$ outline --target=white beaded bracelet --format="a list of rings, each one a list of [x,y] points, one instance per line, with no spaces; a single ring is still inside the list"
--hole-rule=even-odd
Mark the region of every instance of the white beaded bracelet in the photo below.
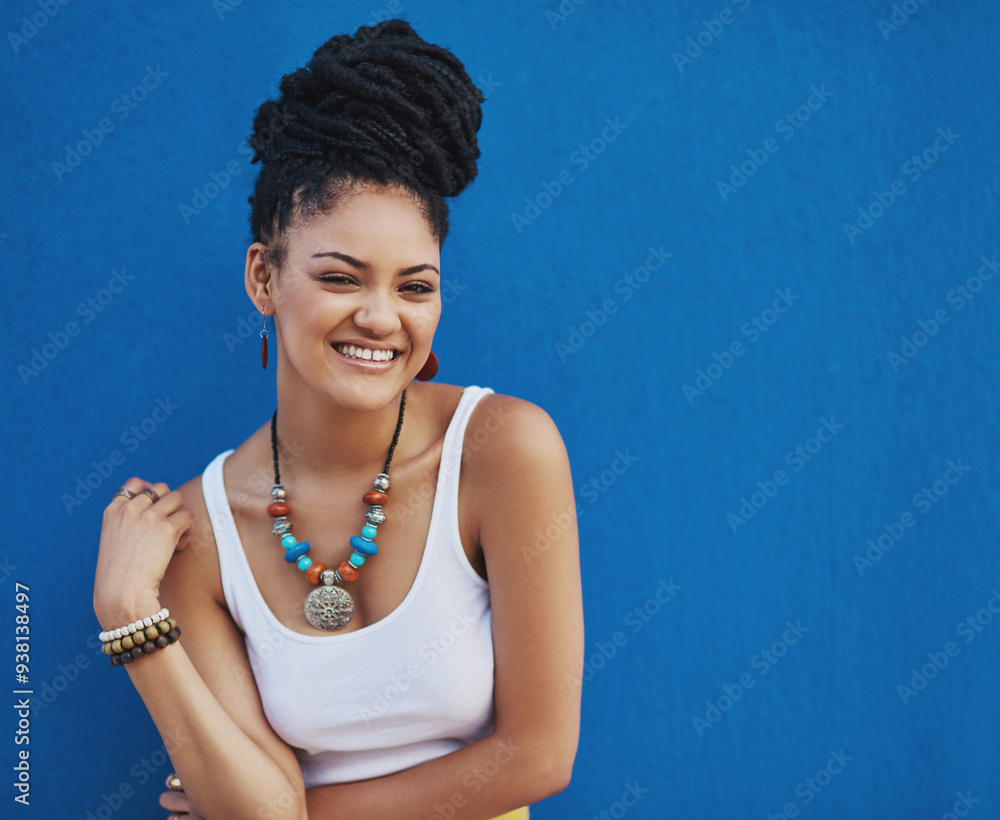
[[[165,607],[153,615],[136,621],[125,626],[109,631],[103,631],[99,634],[99,638],[102,643],[119,639],[127,635],[133,634],[140,629],[147,628],[164,620],[169,617],[169,610]]]

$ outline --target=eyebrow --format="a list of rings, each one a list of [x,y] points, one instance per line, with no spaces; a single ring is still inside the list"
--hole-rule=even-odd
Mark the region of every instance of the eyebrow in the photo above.
[[[313,254],[312,258],[319,258],[330,257],[339,259],[356,268],[361,270],[370,271],[372,266],[369,263],[356,259],[346,254],[335,251],[327,251]],[[440,271],[435,267],[429,264],[425,263],[401,269],[396,272],[397,277],[407,276],[427,269],[432,270],[440,276]]]

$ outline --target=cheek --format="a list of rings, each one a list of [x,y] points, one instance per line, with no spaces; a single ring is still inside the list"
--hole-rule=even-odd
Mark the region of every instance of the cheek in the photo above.
[[[428,306],[413,317],[412,325],[416,331],[423,335],[433,335],[439,323],[441,313],[440,304],[433,306]]]

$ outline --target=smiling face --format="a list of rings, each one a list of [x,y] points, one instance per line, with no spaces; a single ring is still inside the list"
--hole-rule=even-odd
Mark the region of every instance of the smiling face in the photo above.
[[[345,406],[361,409],[384,407],[407,386],[426,361],[441,312],[439,245],[415,198],[395,189],[365,187],[342,198],[332,211],[299,221],[284,235],[286,249],[279,274],[267,276],[261,254],[265,246],[254,242],[247,255],[247,289],[259,309],[265,303],[275,315],[280,386],[312,391]]]

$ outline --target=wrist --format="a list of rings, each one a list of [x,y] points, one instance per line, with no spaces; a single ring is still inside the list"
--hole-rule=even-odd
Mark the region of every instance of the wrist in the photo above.
[[[102,604],[95,604],[95,612],[102,631],[110,631],[153,615],[162,608],[155,594],[149,593],[127,600],[120,599]]]

